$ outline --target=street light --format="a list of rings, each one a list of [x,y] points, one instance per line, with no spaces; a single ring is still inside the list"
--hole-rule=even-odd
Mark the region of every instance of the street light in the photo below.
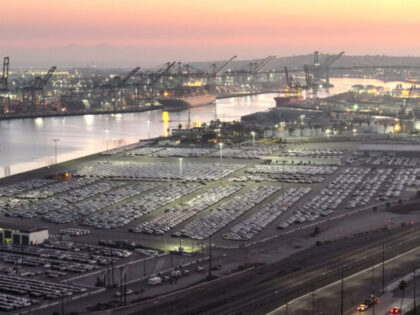
[[[220,142],[219,144],[220,152],[220,161],[222,161],[223,155],[223,143]]]
[[[251,134],[253,138],[252,142],[253,146],[255,143],[255,132],[253,131],[252,130]]]
[[[285,177],[285,165],[286,161],[284,159],[283,162],[283,166],[282,170],[283,174],[282,185],[282,202],[283,208],[285,204],[284,203],[285,187],[284,189]]]
[[[52,139],[53,143],[54,141],[55,151],[55,164],[57,164],[57,142],[61,139],[57,138]]]
[[[108,135],[110,130],[111,129],[108,128],[104,129],[106,137],[106,151],[107,159],[107,163],[109,163],[109,156],[108,158],[109,152],[108,139]]]
[[[181,190],[180,203],[182,206],[183,202],[182,204],[183,187],[182,183],[183,173],[183,159],[181,156],[179,159],[179,164],[180,178]]]

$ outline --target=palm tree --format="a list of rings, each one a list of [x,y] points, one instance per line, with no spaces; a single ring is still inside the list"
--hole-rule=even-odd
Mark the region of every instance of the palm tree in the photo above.
[[[400,306],[401,313],[402,315],[402,308],[404,296],[405,289],[407,286],[407,285],[406,281],[402,280],[399,284],[399,290],[403,291],[402,292],[401,307]]]

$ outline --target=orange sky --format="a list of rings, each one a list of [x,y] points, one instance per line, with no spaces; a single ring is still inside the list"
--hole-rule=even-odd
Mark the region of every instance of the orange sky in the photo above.
[[[169,55],[172,49],[177,57],[198,60],[197,56],[188,56],[187,47],[205,59],[237,54],[244,58],[271,54],[282,55],[308,53],[314,50],[331,51],[345,50],[349,54],[380,53],[398,55],[420,55],[420,41],[415,40],[420,24],[420,0],[222,0],[118,0],[15,0],[1,7],[0,30],[0,54],[11,50],[46,49],[74,44],[88,47],[103,44],[114,46],[137,47],[146,49],[149,57],[163,47]]]

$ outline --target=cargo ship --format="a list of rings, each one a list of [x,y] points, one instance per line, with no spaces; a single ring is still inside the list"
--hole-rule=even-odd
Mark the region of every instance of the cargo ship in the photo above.
[[[304,99],[302,95],[301,90],[289,89],[285,89],[279,93],[274,99],[276,102],[276,107],[284,107],[290,104],[294,104],[303,101]]]
[[[182,110],[194,107],[203,106],[208,105],[216,101],[216,95],[209,92],[207,88],[203,87],[183,87],[178,89],[167,90],[163,92],[161,97],[157,99],[162,105],[164,110],[175,111]]]

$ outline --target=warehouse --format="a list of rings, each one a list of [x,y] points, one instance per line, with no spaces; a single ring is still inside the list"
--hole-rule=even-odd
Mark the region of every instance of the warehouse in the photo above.
[[[44,242],[48,237],[48,229],[44,228],[36,228],[21,230],[10,228],[0,228],[0,243],[14,244],[23,245],[31,245],[40,244]]]

